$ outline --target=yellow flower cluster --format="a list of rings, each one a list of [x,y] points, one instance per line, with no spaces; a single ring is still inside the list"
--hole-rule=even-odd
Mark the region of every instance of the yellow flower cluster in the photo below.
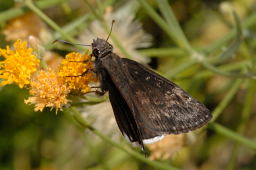
[[[0,64],[0,78],[4,80],[0,83],[1,86],[14,83],[18,84],[20,88],[22,88],[30,83],[30,79],[33,73],[38,69],[39,63],[39,59],[34,55],[33,54],[32,48],[28,48],[26,42],[21,42],[23,41],[19,40],[14,43],[14,48],[12,51],[8,45],[6,49],[0,49],[0,56],[4,57],[5,60],[1,61]]]
[[[96,77],[93,71],[93,64],[90,56],[86,53],[83,55],[79,53],[72,53],[68,54],[59,67],[58,71],[54,71],[50,68],[46,69],[39,68],[39,60],[33,53],[33,49],[27,47],[27,42],[19,40],[14,43],[14,50],[11,50],[7,45],[7,49],[0,49],[0,56],[2,56],[6,59],[0,62],[0,77],[2,81],[0,85],[4,85],[14,83],[18,84],[20,88],[23,88],[26,84],[29,89],[31,96],[24,102],[27,104],[35,104],[35,111],[42,111],[46,107],[54,108],[58,111],[60,109],[69,102],[68,97],[69,93],[86,93],[90,91],[89,83],[97,81]]]
[[[62,62],[58,73],[63,79],[68,87],[68,88],[74,92],[79,92],[86,93],[90,91],[92,89],[87,85],[91,82],[95,82],[96,80],[95,74],[93,73],[92,68],[93,70],[93,65],[91,60],[91,56],[90,56],[86,53],[83,55],[79,53],[72,52],[71,54],[70,52]]]
[[[47,70],[41,70],[37,72],[31,81],[30,84],[31,87],[29,92],[33,96],[24,101],[27,104],[34,104],[35,106],[35,111],[41,111],[46,107],[55,108],[56,110],[61,109],[64,105],[68,103],[68,101],[67,96],[70,91],[59,76],[53,70],[49,69]]]

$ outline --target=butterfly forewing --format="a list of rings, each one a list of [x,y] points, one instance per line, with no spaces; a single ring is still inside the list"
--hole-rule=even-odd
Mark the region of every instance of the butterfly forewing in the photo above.
[[[207,123],[211,118],[211,114],[209,110],[201,103],[190,96],[183,90],[175,84],[171,82],[163,77],[155,73],[144,66],[134,61],[127,59],[121,59],[123,64],[127,70],[130,74],[130,78],[133,83],[132,90],[137,99],[143,99],[137,101],[141,107],[137,106],[141,110],[139,112],[143,118],[148,118],[145,121],[148,128],[153,128],[158,131],[164,133],[182,133],[190,131],[200,127]]]

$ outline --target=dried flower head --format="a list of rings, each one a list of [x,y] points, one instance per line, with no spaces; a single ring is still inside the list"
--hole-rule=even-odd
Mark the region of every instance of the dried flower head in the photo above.
[[[63,59],[59,70],[58,75],[63,78],[64,81],[68,88],[72,91],[74,91],[84,93],[91,91],[91,88],[89,87],[89,83],[98,81],[97,80],[95,75],[91,70],[93,69],[93,65],[91,60],[91,56],[89,56],[87,52],[83,55],[79,53],[77,53],[73,52],[68,54],[64,60]]]
[[[132,59],[145,64],[149,62],[149,58],[143,56],[136,50],[139,48],[145,48],[150,46],[151,44],[152,37],[143,30],[142,25],[139,21],[134,19],[136,13],[138,9],[138,5],[136,1],[129,1],[124,5],[119,8],[115,11],[107,10],[103,16],[106,21],[109,25],[114,18],[116,21],[113,28],[112,33],[123,47],[125,47],[125,49],[128,53]],[[80,37],[81,41],[86,43],[91,41],[96,37],[107,38],[109,32],[105,30],[101,23],[103,21],[95,20],[91,23],[90,27],[83,32]],[[118,54],[119,56],[123,57],[126,55],[114,44],[116,43],[110,39],[107,41],[114,46],[114,52]]]
[[[147,146],[151,152],[150,158],[151,160],[162,159],[167,159],[173,156],[176,152],[180,150],[184,143],[184,134],[181,134],[177,135],[171,135],[165,136],[165,138],[158,142],[152,144],[148,144]]]
[[[68,101],[67,96],[70,91],[65,84],[62,79],[57,73],[50,69],[46,70],[42,70],[37,72],[31,81],[30,85],[31,87],[29,92],[33,96],[24,101],[27,104],[34,104],[35,106],[35,111],[41,111],[46,107],[55,108],[56,110],[61,109],[64,105],[68,103]]]
[[[101,103],[89,106],[90,107],[86,106],[80,110],[82,110],[82,113],[86,120],[92,124],[93,126],[94,127],[103,133],[108,135],[109,136],[114,140],[120,140],[122,136],[116,122],[112,108],[110,102],[103,102]],[[97,140],[96,138],[92,140]]]
[[[18,17],[16,17],[8,22],[3,31],[3,33],[6,37],[7,42],[8,41],[20,39],[27,39],[29,35],[30,36],[34,36],[40,39],[40,40],[47,41],[47,40],[49,37],[49,32],[46,25],[41,19],[41,18],[36,15],[35,13],[30,12]]]
[[[4,85],[8,84],[17,83],[19,86],[21,88],[30,83],[30,79],[32,75],[37,69],[39,65],[39,60],[36,56],[32,54],[32,48],[28,48],[27,46],[27,42],[25,41],[18,40],[14,43],[14,47],[13,51],[8,45],[5,49],[0,49],[0,56],[4,57],[6,59],[2,61],[0,61],[0,79],[4,79],[0,84],[1,86]]]

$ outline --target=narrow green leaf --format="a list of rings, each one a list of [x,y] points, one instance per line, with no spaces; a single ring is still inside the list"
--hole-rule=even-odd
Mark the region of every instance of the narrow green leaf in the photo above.
[[[223,72],[233,72],[238,70],[242,70],[241,69],[246,67],[251,61],[251,59],[246,59],[248,60],[245,60],[237,62],[227,64],[217,67],[217,69]],[[209,77],[215,75],[215,72],[213,72],[207,69],[208,70],[204,70],[200,72],[194,76],[194,79],[200,79]]]
[[[160,11],[163,15],[165,19],[166,20],[169,27],[169,29],[172,33],[175,38],[181,47],[182,47],[188,50],[189,51],[193,51],[192,48],[183,32],[178,22],[170,5],[169,5],[167,0],[163,0],[159,1],[156,1],[159,7]]]
[[[231,139],[239,143],[244,145],[245,146],[250,148],[256,150],[256,141],[252,141],[246,138],[231,130],[230,130],[227,128],[221,125],[216,123],[213,123],[208,126],[215,131],[215,132]]]
[[[171,57],[184,56],[189,55],[184,49],[180,48],[170,47],[172,48],[155,48],[143,49],[139,50],[140,54],[144,55],[142,56],[153,57]]]
[[[247,73],[243,74],[234,72],[226,72],[219,69],[217,69],[219,68],[205,61],[202,61],[201,64],[206,68],[213,72],[223,76],[237,78],[247,78],[256,79],[256,74],[254,73]]]
[[[209,45],[205,48],[207,53],[210,53],[220,48],[226,43],[236,36],[236,30],[234,29],[232,30],[227,34],[221,38],[217,40],[213,43]],[[244,28],[248,28],[251,27],[256,24],[256,13],[252,13],[252,15],[251,15],[242,23],[242,27]]]

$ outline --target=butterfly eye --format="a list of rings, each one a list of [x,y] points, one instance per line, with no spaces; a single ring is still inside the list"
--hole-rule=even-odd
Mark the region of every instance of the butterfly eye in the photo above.
[[[99,48],[98,50],[97,48],[93,50],[93,54],[96,58],[100,53]]]

